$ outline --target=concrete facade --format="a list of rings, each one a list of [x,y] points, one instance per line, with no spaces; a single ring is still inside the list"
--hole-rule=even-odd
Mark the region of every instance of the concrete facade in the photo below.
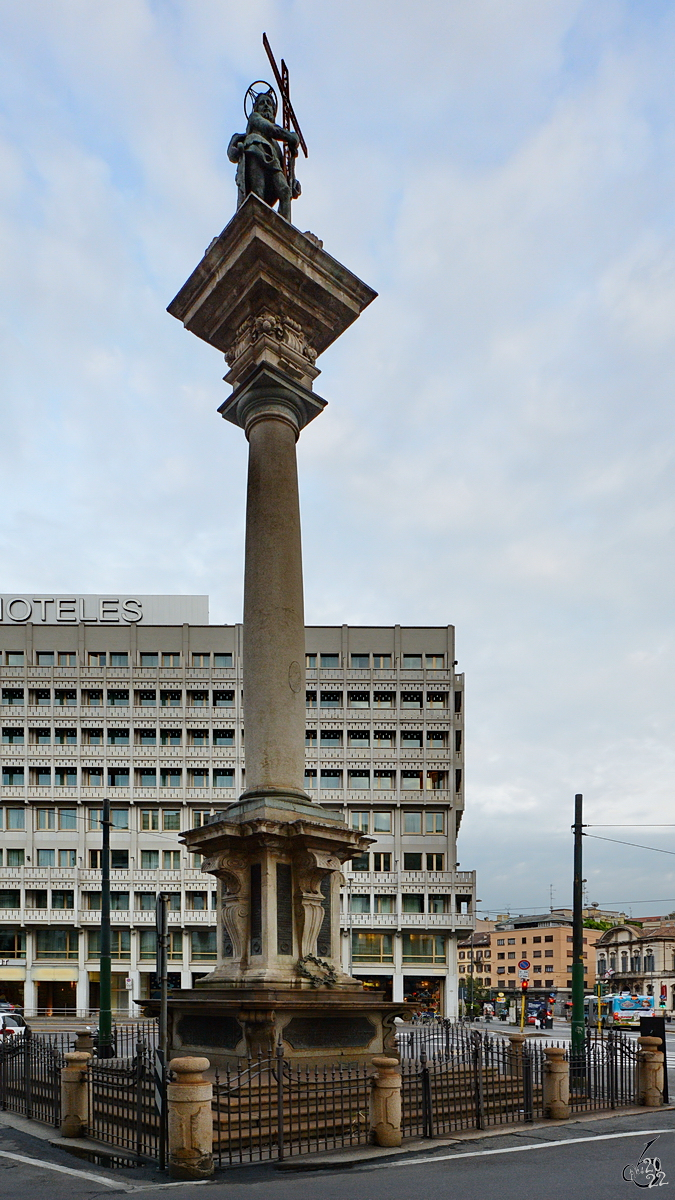
[[[207,624],[206,597],[153,597],[135,606],[125,597],[26,597],[31,609],[4,596],[0,624],[2,756],[2,860],[0,864],[0,992],[25,1003],[26,1011],[67,1009],[85,1014],[96,1007],[100,876],[98,812],[105,789],[113,804],[113,1000],[118,1012],[136,1011],[132,997],[149,997],[154,986],[154,898],[160,888],[172,894],[170,968],[173,986],[188,987],[212,969],[216,959],[216,882],[180,844],[177,835],[232,805],[245,788],[242,626]],[[455,674],[453,628],[347,627],[306,628],[306,789],[311,798],[375,840],[364,858],[346,863],[341,916],[342,968],[355,976],[385,984],[396,1000],[410,997],[454,1016],[457,1003],[456,942],[473,928],[475,876],[457,868],[456,836],[464,805],[463,676]],[[175,622],[176,602],[182,615],[197,611],[204,623]]]

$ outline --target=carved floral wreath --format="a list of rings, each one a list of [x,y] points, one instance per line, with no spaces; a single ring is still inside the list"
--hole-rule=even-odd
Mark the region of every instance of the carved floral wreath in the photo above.
[[[306,955],[297,962],[297,969],[299,974],[310,981],[311,986],[315,988],[323,985],[330,987],[337,983],[337,973],[334,967],[329,963],[312,955]],[[308,969],[307,963],[319,969],[317,973]]]

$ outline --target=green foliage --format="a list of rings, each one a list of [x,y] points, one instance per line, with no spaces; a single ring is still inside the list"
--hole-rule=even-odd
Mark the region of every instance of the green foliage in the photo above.
[[[615,922],[590,918],[588,918],[583,921],[583,928],[590,928],[605,931],[615,927]]]

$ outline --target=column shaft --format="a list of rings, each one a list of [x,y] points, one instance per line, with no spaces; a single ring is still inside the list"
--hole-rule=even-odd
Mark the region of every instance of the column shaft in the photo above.
[[[244,685],[246,793],[265,791],[304,793],[305,662],[304,613],[300,521],[296,455],[296,429],[282,413],[259,410],[247,428],[249,446],[244,597],[243,673]]]

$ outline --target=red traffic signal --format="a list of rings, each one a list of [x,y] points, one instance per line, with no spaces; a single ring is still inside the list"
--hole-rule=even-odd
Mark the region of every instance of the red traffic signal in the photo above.
[[[524,993],[527,989],[529,985],[529,981],[524,979],[521,982],[521,988]]]

